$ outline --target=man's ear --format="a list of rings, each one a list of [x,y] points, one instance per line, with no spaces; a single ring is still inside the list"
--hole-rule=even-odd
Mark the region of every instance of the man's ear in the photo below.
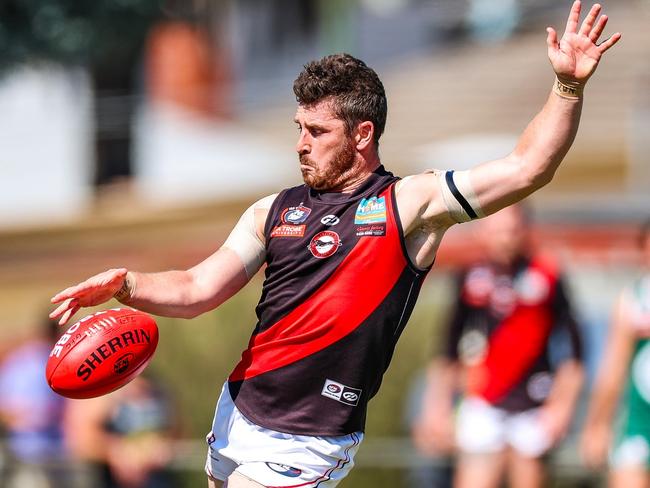
[[[360,151],[364,150],[372,143],[374,134],[374,124],[370,121],[363,121],[357,125],[355,137],[356,149]]]

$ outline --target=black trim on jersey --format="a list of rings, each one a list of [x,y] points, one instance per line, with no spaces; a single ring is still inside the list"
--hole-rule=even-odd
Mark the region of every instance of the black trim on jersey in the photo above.
[[[457,187],[453,179],[454,170],[446,171],[445,178],[448,186],[453,195],[469,216],[472,220],[478,218],[478,216],[470,204],[460,192]]]
[[[406,245],[404,232],[397,204],[397,195],[396,190],[397,182],[395,182],[391,188],[392,208],[393,214],[399,234],[399,239],[401,248],[406,261],[411,270],[419,275],[422,274],[427,274],[431,269],[435,261],[431,263],[431,265],[423,269],[419,268],[412,261],[408,253]]]

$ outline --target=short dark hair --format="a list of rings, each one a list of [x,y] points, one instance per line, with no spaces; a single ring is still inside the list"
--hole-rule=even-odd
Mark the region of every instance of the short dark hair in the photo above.
[[[346,53],[329,55],[317,60],[309,62],[295,80],[293,87],[297,102],[302,105],[311,105],[331,97],[335,115],[345,123],[347,133],[350,134],[356,124],[367,120],[372,122],[374,126],[374,141],[378,144],[379,139],[384,130],[387,116],[387,101],[383,85],[375,71],[367,66],[364,62]]]

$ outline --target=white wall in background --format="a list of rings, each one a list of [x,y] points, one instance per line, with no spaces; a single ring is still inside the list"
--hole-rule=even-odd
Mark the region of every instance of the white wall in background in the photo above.
[[[279,146],[270,141],[262,139],[254,132],[231,123],[217,122],[199,118],[178,108],[160,104],[148,107],[140,111],[136,125],[135,168],[135,184],[139,198],[150,203],[163,205],[196,203],[203,201],[218,201],[276,192],[289,184],[301,184],[298,160],[294,149]]]
[[[92,195],[90,184],[92,147],[88,135],[92,133],[91,95],[87,76],[82,71],[68,71],[52,68],[24,68],[0,77],[0,227],[14,227],[68,220],[77,217],[85,211]]]

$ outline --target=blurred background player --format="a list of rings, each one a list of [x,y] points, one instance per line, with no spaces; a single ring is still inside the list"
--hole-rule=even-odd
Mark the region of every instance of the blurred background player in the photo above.
[[[581,340],[566,292],[566,286],[556,262],[531,250],[528,216],[523,205],[515,205],[500,211],[480,223],[481,241],[485,248],[486,260],[470,267],[459,276],[454,309],[446,328],[447,342],[443,357],[434,360],[430,368],[429,386],[421,418],[414,431],[416,443],[425,452],[449,452],[457,448],[459,452],[455,487],[498,487],[505,474],[511,486],[518,488],[540,487],[544,485],[543,456],[566,435],[582,385]],[[456,414],[455,396],[460,389],[464,395]]]
[[[167,468],[172,458],[172,441],[175,423],[172,405],[169,398],[156,382],[147,376],[139,376],[126,386],[111,394],[93,399],[69,402],[65,418],[66,436],[70,446],[76,457],[86,462],[91,468],[94,479],[91,485],[100,488],[171,488],[177,486],[173,473]]]
[[[44,370],[52,346],[58,337],[59,329],[55,321],[44,319],[42,324],[29,336],[16,345],[5,355],[0,364],[0,421],[4,431],[9,470],[4,476],[0,476],[0,486],[11,488],[15,487],[50,488],[71,486],[68,460],[62,427],[62,421],[64,409],[64,399],[50,389],[45,379]]]
[[[609,338],[594,387],[581,441],[581,454],[586,464],[591,467],[601,467],[605,462],[611,444],[610,465],[611,471],[609,485],[616,488],[649,487],[650,448],[650,220],[642,226],[639,240],[644,264],[642,275],[622,291],[615,309]],[[613,428],[614,417],[625,384],[625,392],[616,429]]]

